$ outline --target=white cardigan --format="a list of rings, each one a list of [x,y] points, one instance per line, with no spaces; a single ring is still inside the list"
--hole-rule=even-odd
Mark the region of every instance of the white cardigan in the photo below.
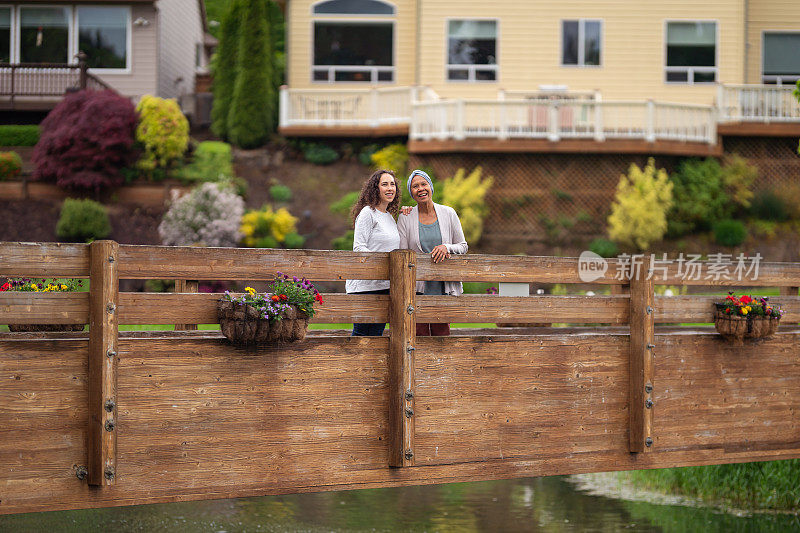
[[[437,216],[442,237],[442,242],[450,254],[466,254],[469,249],[458,217],[454,209],[448,206],[434,203],[434,208]],[[400,248],[413,250],[419,253],[423,252],[420,241],[419,232],[419,211],[416,205],[408,216],[400,215],[397,222],[400,239]],[[444,281],[444,288],[445,294],[457,296],[463,294],[463,287],[461,282]],[[418,281],[415,290],[420,293],[424,292],[424,281]]]

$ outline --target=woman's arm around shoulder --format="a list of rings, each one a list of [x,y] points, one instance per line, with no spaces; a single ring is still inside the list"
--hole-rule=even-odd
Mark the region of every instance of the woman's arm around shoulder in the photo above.
[[[450,220],[450,227],[452,244],[446,244],[449,253],[454,254],[466,254],[468,250],[468,245],[466,241],[460,221],[456,212],[452,207],[444,206]]]
[[[397,220],[397,227],[400,238],[400,249],[410,249],[409,242],[410,221],[409,223],[410,216],[401,214]]]
[[[372,208],[366,205],[357,216],[355,222],[354,234],[353,251],[361,252],[374,251],[370,249],[370,238],[374,224],[372,214]]]

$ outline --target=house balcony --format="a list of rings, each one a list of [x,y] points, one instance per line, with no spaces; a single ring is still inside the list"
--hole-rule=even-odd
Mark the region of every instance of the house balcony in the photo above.
[[[355,90],[299,89],[281,88],[280,130],[286,136],[409,136],[409,151],[418,153],[447,151],[656,153],[682,155],[720,155],[722,148],[717,135],[800,135],[800,107],[789,86],[735,86],[721,85],[716,105],[659,102],[651,100],[629,101],[604,101],[598,93],[534,92],[501,92],[496,99],[442,99],[432,89],[420,87],[381,88]]]

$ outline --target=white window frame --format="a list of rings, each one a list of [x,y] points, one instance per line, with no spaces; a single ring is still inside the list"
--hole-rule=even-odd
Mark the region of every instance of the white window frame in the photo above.
[[[800,35],[800,28],[787,30],[786,29],[778,30],[762,30],[761,35],[761,52],[759,57],[760,63],[760,78],[762,85],[773,81],[777,86],[788,85],[795,85],[800,77],[800,72],[793,76],[779,75],[764,75],[764,62],[765,40],[766,34],[771,33],[769,34],[787,33]]]
[[[500,54],[500,37],[501,31],[499,18],[487,17],[449,17],[445,19],[445,26],[444,30],[445,38],[444,49],[445,79],[445,83],[454,83],[458,84],[471,83],[485,84],[498,83],[500,80],[499,72]],[[479,65],[471,64],[449,64],[449,27],[451,21],[494,21],[496,25],[495,47],[496,49],[494,64]],[[495,80],[482,80],[476,79],[476,70],[492,70],[495,74]],[[452,80],[449,76],[451,69],[458,70],[468,70],[468,75],[467,79],[460,79]]]
[[[71,41],[72,48],[75,50],[73,56],[79,52],[79,17],[78,12],[80,7],[96,7],[109,8],[111,7],[125,10],[127,20],[126,43],[126,67],[122,69],[118,68],[104,68],[92,67],[88,71],[106,74],[130,74],[132,70],[132,7],[128,6],[109,4],[92,4],[88,5],[75,5],[73,11],[74,20]]]
[[[604,19],[596,18],[569,18],[567,19],[561,19],[560,32],[560,45],[561,45],[559,62],[561,67],[570,68],[599,68],[603,66],[604,60]],[[589,65],[585,64],[585,22],[597,22],[600,26],[600,62],[596,65]],[[578,60],[577,64],[567,64],[563,62],[564,58],[564,23],[578,21]]]
[[[720,24],[718,20],[714,19],[665,19],[663,27],[663,59],[664,71],[663,80],[666,85],[713,85],[719,83],[719,54],[720,32]],[[671,67],[667,65],[667,53],[668,47],[667,36],[669,23],[711,23],[715,24],[715,66],[711,67],[691,67],[687,66],[675,67]],[[667,75],[670,72],[687,72],[687,81],[667,81]],[[714,81],[694,81],[695,73],[714,73]]]
[[[66,64],[76,64],[77,60],[75,56],[77,52],[74,47],[72,38],[71,37],[74,32],[74,16],[75,10],[73,5],[45,4],[30,4],[26,5],[18,5],[16,11],[12,33],[14,41],[14,56],[13,63],[20,63],[21,55],[21,44],[20,40],[21,32],[21,18],[22,10],[26,9],[49,8],[63,8],[67,10],[68,31]]]
[[[330,17],[326,16],[317,16],[310,21],[311,27],[310,33],[312,37],[309,53],[310,59],[310,83],[328,85],[332,84],[362,87],[366,84],[385,85],[392,85],[397,83],[397,49],[398,45],[397,22],[394,16],[372,16],[355,18],[351,15]],[[368,24],[392,24],[392,66],[346,65],[318,65],[314,64],[315,30],[317,22],[340,24],[344,25],[353,23]],[[363,81],[336,81],[335,76],[337,71],[343,72],[370,71],[370,79]],[[328,70],[328,80],[314,80],[315,71]],[[378,72],[391,72],[393,80],[389,81],[378,79]]]

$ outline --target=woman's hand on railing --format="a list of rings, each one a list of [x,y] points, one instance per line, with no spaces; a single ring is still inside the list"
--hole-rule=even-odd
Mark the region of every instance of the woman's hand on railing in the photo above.
[[[400,211],[401,214],[406,216],[410,214],[412,210],[412,207],[410,206],[401,206]]]
[[[431,253],[432,258],[434,263],[438,263],[450,257],[450,253],[449,252],[444,244],[440,244],[435,247],[434,248]]]

